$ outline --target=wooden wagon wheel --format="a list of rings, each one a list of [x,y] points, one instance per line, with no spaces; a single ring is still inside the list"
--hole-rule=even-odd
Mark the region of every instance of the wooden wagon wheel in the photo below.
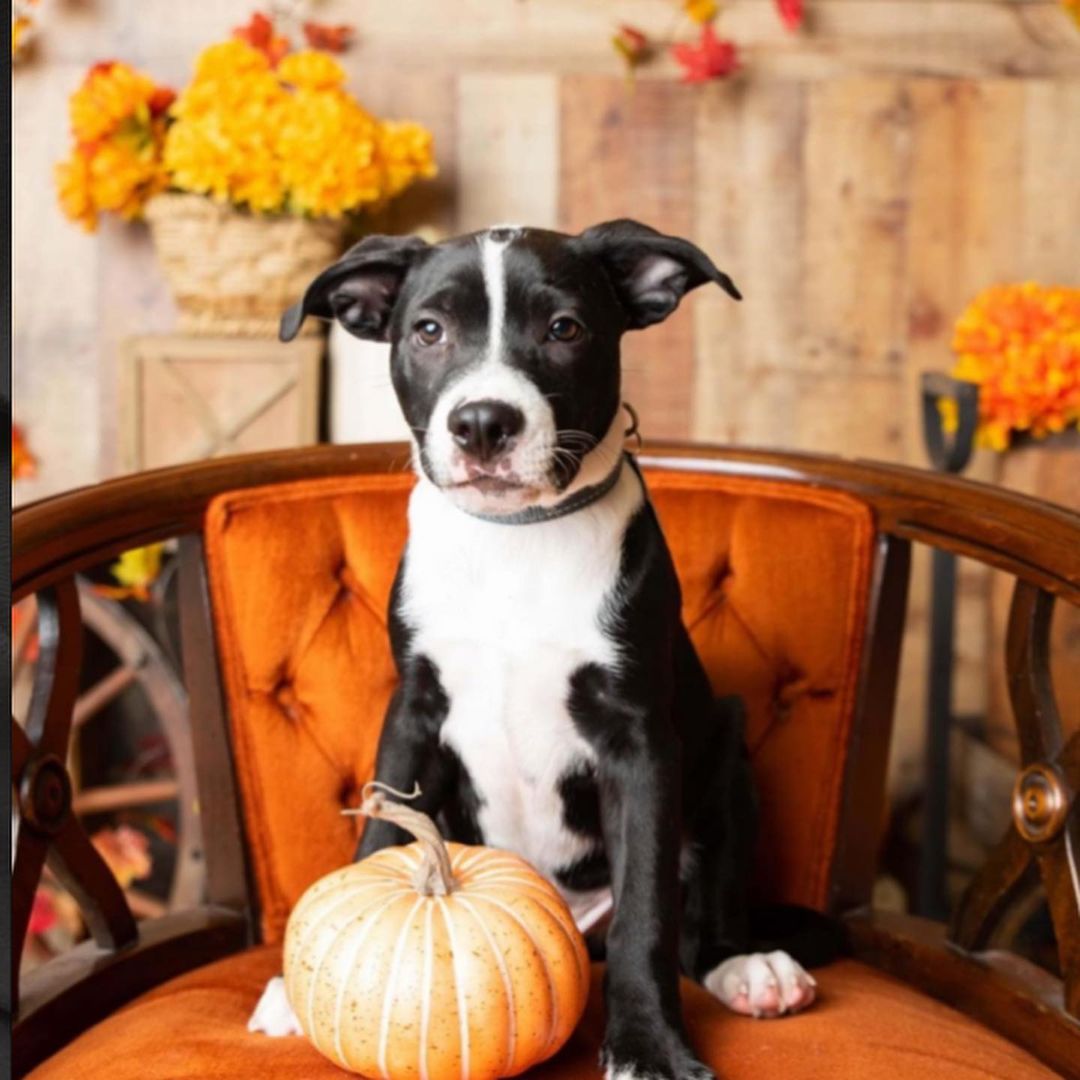
[[[161,915],[163,907],[186,909],[201,903],[204,873],[194,760],[189,728],[188,697],[182,683],[161,645],[120,603],[97,594],[90,582],[80,578],[77,583],[83,625],[108,649],[117,662],[113,669],[78,695],[72,715],[73,731],[90,723],[131,686],[140,687],[170,751],[173,772],[170,776],[74,790],[72,808],[80,817],[165,802],[177,802],[177,830],[176,859],[167,905],[137,890],[126,890],[133,910],[144,915]],[[36,611],[21,620],[14,633],[12,653],[12,684],[15,694],[32,679],[33,662],[28,657],[36,623]]]

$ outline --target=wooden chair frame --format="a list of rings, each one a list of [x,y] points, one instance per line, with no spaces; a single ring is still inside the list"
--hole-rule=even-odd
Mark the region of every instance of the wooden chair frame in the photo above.
[[[849,492],[865,501],[876,515],[877,543],[858,701],[844,786],[839,847],[831,882],[830,909],[846,921],[854,954],[985,1022],[1066,1076],[1080,1078],[1080,817],[1080,732],[1066,738],[1055,704],[1048,666],[1049,623],[1056,599],[1080,605],[1080,515],[987,485],[903,467],[820,456],[659,444],[638,455],[642,465],[767,478]],[[13,514],[13,600],[37,594],[41,654],[25,729],[12,721],[12,775],[21,816],[13,878],[12,999],[2,1003],[13,1021],[15,1075],[22,1075],[87,1028],[155,985],[254,943],[257,923],[214,641],[201,538],[205,506],[220,492],[298,480],[401,469],[408,456],[401,444],[340,447],[323,446],[210,461],[127,477],[22,507]],[[869,905],[879,837],[867,823],[880,821],[913,541],[974,559],[1016,577],[1005,657],[1022,759],[1010,829],[969,888],[950,926],[872,912]],[[71,813],[70,783],[64,765],[78,685],[80,622],[74,575],[134,546],[179,537],[185,679],[190,693],[207,875],[204,906],[137,924],[108,869]],[[26,975],[19,987],[19,962],[33,897],[46,862],[81,904],[92,939]],[[1058,941],[1060,979],[1009,953],[1010,911],[1041,878]]]

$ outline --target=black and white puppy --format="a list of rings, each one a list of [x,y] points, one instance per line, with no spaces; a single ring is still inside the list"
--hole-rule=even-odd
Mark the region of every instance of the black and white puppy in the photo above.
[[[687,291],[712,281],[738,300],[736,287],[696,245],[624,219],[573,236],[527,228],[497,228],[431,245],[415,238],[369,237],[320,275],[282,320],[282,338],[292,338],[307,315],[337,319],[358,338],[390,342],[392,381],[413,437],[418,483],[410,499],[408,543],[390,600],[389,626],[400,682],[389,708],[377,753],[377,779],[400,790],[422,789],[419,807],[440,818],[453,840],[513,849],[559,886],[583,930],[605,938],[607,1026],[603,1057],[608,1078],[705,1078],[711,1075],[689,1049],[681,1018],[678,982],[680,967],[736,1011],[770,1017],[802,1008],[814,999],[814,981],[786,952],[749,953],[747,889],[754,835],[754,799],[738,701],[716,701],[680,616],[680,590],[667,546],[637,470],[623,451],[625,421],[620,398],[620,338],[668,317]],[[276,1034],[297,1029],[279,980],[272,981],[250,1025]],[[409,839],[388,822],[369,822],[356,857]]]

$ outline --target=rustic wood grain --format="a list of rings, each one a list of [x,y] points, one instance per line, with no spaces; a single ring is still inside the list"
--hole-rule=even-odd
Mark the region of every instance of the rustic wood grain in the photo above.
[[[459,181],[458,230],[469,231],[501,223],[554,227],[557,217],[558,161],[558,85],[551,75],[465,74],[458,81],[458,136],[456,149]]]
[[[1080,199],[1069,183],[1080,175],[1080,125],[1075,122],[1080,113],[1080,78],[1065,80],[1033,79],[1023,83],[1022,152],[1020,191],[1022,273],[1024,277],[1051,283],[1076,284],[1078,279],[1077,241],[1080,236]],[[1080,34],[1078,30],[1076,49],[1080,53]]]
[[[414,186],[377,213],[366,216],[365,231],[403,234],[424,230],[451,236],[457,229],[462,180],[458,173],[457,132],[457,79],[447,72],[404,71],[393,65],[367,62],[349,65],[352,71],[351,85],[367,109],[379,116],[422,123],[432,132],[439,170],[437,178]]]
[[[694,238],[733,277],[745,299],[737,305],[716,290],[699,290],[691,300],[695,330],[696,370],[692,433],[695,437],[748,445],[782,446],[788,443],[799,389],[787,374],[794,368],[803,313],[804,269],[801,258],[805,195],[802,179],[807,85],[799,81],[777,81],[749,87],[736,84],[707,86],[699,95],[695,117]]]
[[[683,236],[693,235],[694,122],[695,94],[691,88],[668,82],[641,83],[629,91],[623,79],[582,76],[562,80],[561,123],[560,221],[565,229],[576,231],[600,221],[630,216],[661,230]],[[694,381],[693,300],[688,300],[666,322],[623,339],[623,395],[639,412],[642,432],[649,438],[677,437],[690,430]]]
[[[723,30],[744,44],[756,65],[770,75],[826,77],[858,71],[888,71],[940,75],[1024,75],[1077,73],[1080,63],[1071,36],[1075,31],[1055,0],[895,0],[816,0],[808,6],[808,34],[793,40],[777,18],[772,0],[732,0],[724,14]],[[479,0],[411,0],[406,8],[380,0],[322,0],[318,17],[330,22],[351,22],[359,28],[359,44],[350,55],[356,64],[387,58],[405,70],[472,68],[580,72],[604,65],[614,73],[619,67],[608,41],[618,22],[630,22],[663,37],[672,26],[671,0],[514,0],[502,4]],[[250,7],[238,1],[190,0],[179,20],[171,0],[143,0],[135,10],[122,0],[99,0],[93,6],[62,4],[65,17],[49,19],[43,59],[88,62],[124,51],[145,65],[167,65],[171,78],[178,78],[197,49],[249,18]],[[657,73],[667,77],[674,67],[665,58]]]

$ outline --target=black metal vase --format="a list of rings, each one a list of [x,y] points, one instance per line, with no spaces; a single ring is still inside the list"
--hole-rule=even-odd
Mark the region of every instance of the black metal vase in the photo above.
[[[950,754],[949,744],[952,725],[952,687],[956,584],[956,560],[953,554],[935,548],[932,554],[932,573],[926,721],[926,748],[924,768],[924,792],[918,884],[914,907],[919,915],[941,921],[948,919],[947,874],[947,845],[949,814]],[[939,372],[927,372],[921,378],[922,417],[924,441],[930,461],[936,470],[957,475],[965,469],[971,456],[978,419],[979,385],[961,381]],[[939,402],[944,398],[955,402],[958,424],[956,432],[945,432]]]

